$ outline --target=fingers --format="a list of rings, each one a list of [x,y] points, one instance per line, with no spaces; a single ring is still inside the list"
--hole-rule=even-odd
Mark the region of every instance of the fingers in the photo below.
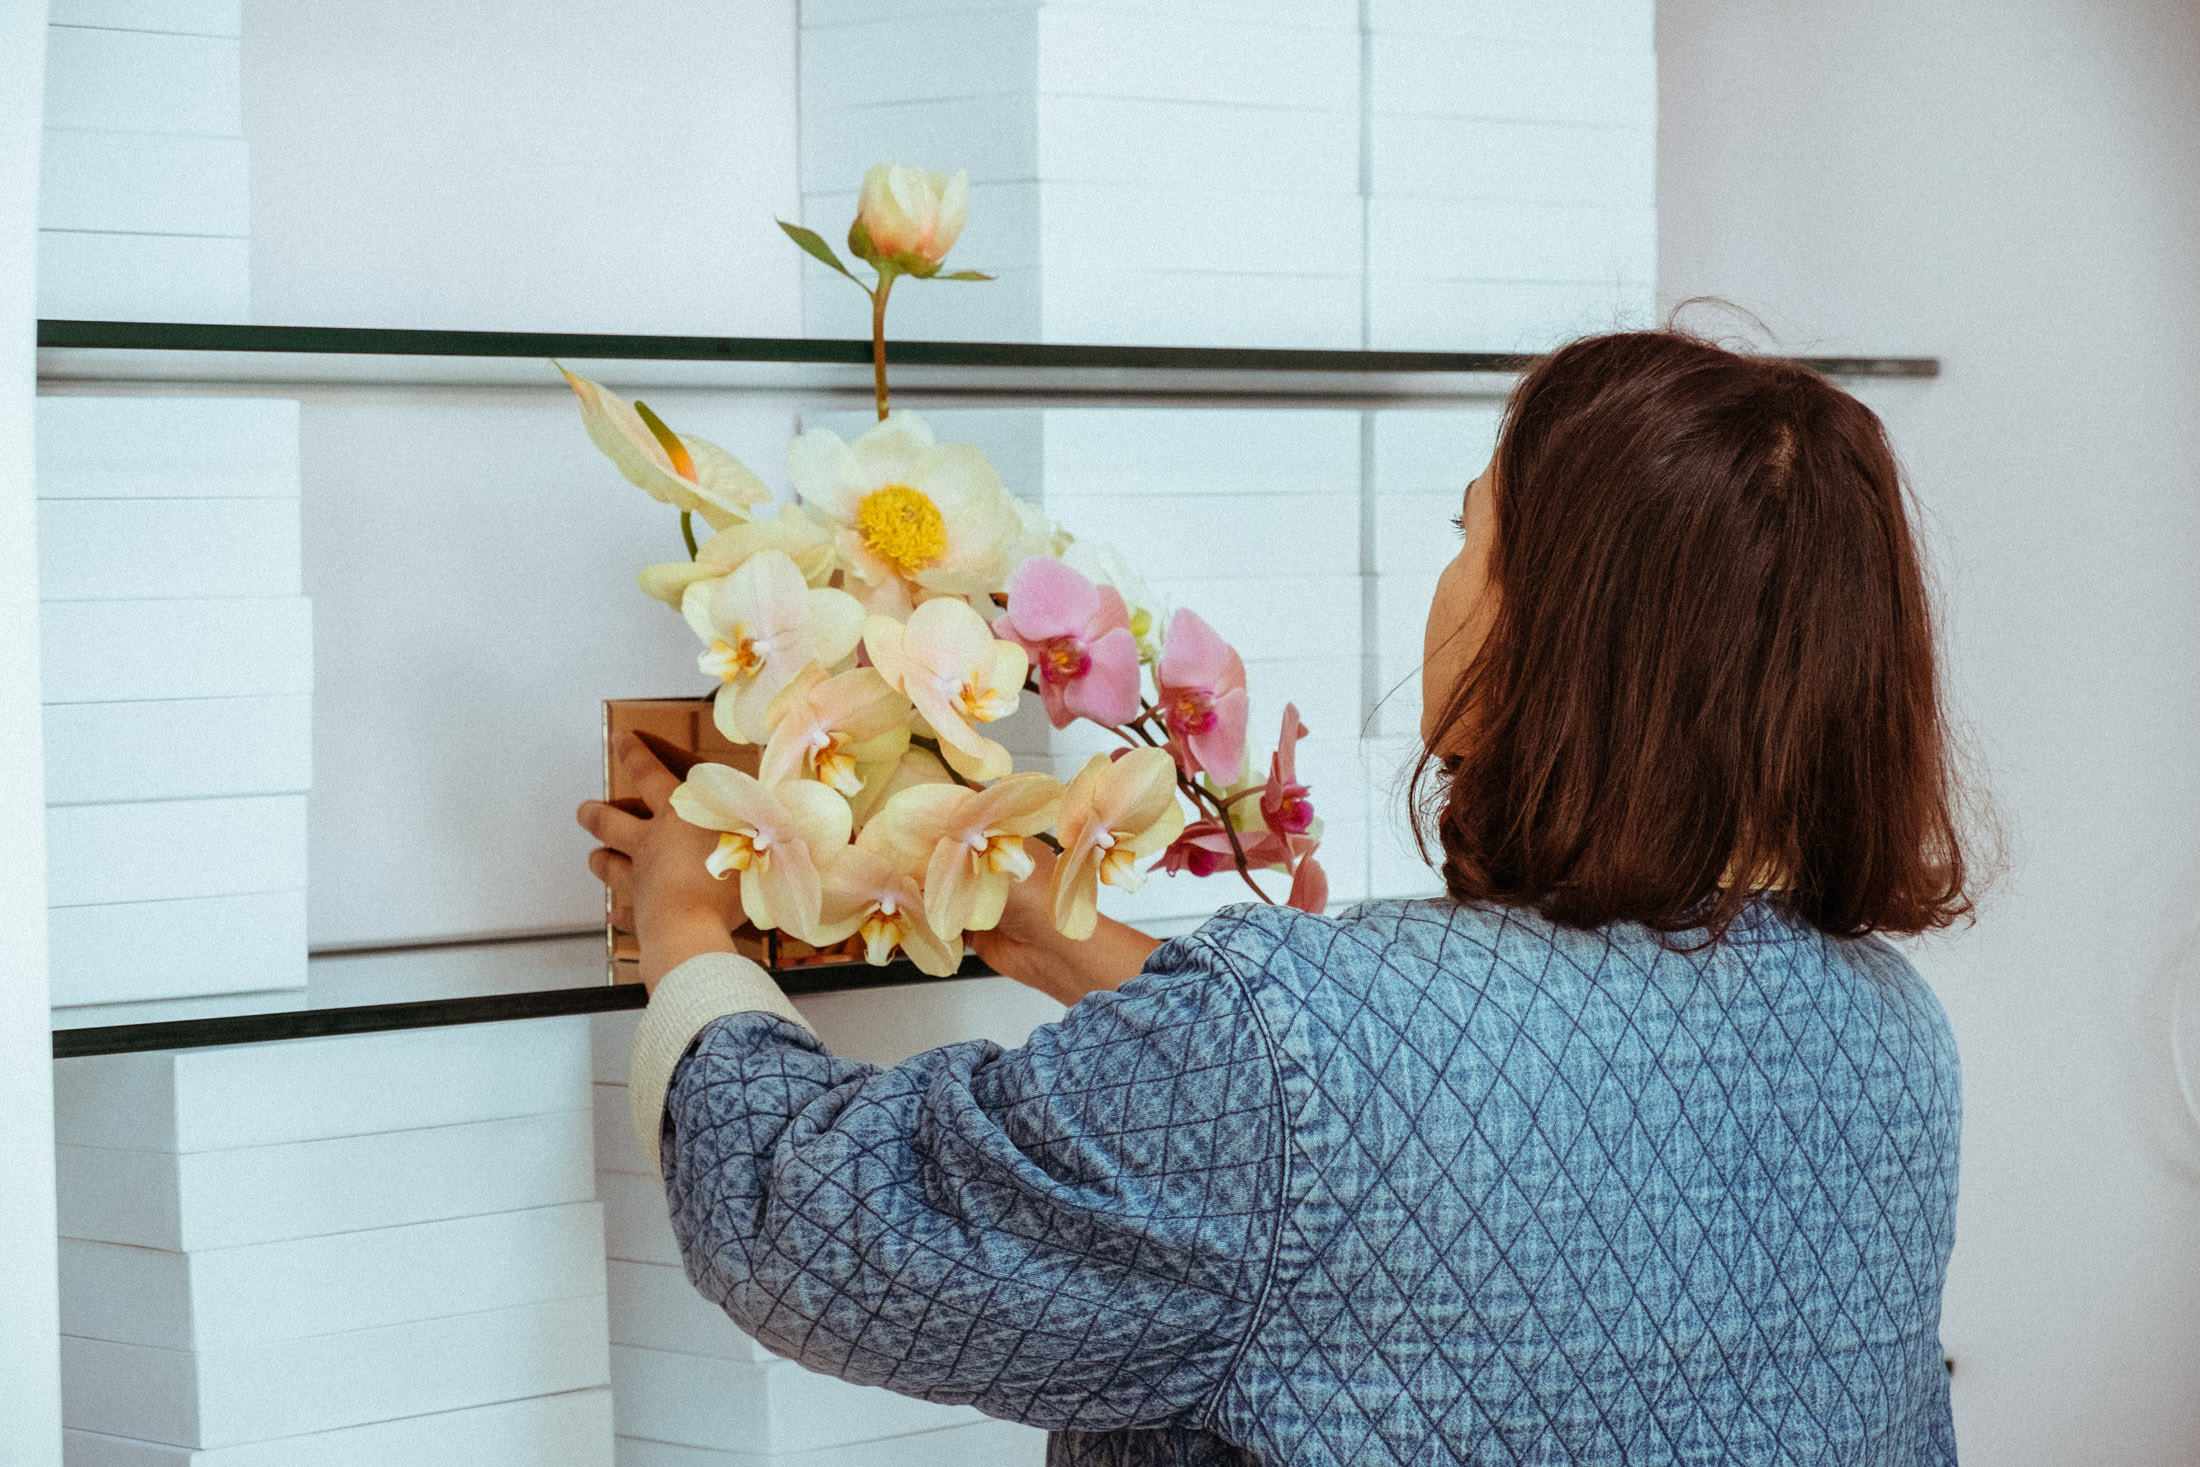
[[[669,797],[681,782],[632,731],[620,735],[614,750],[631,785],[647,805],[652,814],[663,814],[668,808]]]
[[[601,843],[614,851],[630,854],[639,847],[646,834],[647,819],[602,801],[587,801],[580,806],[577,813],[578,823]]]
[[[615,851],[600,848],[591,852],[588,861],[589,869],[606,887],[610,895],[610,919],[614,926],[630,931],[634,929],[633,891],[633,867],[630,858]]]

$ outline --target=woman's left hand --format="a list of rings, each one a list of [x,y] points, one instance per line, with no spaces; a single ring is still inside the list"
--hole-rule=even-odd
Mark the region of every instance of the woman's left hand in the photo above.
[[[687,823],[670,810],[669,798],[680,782],[633,733],[621,735],[613,751],[647,811],[640,815],[603,801],[587,801],[578,808],[578,822],[603,845],[589,855],[589,868],[610,890],[612,923],[638,936],[642,982],[651,989],[664,974],[700,953],[734,951],[730,933],[744,923],[737,881],[713,878],[704,864],[717,846],[717,833]]]

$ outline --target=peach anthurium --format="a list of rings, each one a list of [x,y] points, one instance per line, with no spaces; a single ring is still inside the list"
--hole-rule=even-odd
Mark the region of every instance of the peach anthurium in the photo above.
[[[772,731],[767,712],[774,697],[811,662],[829,669],[852,654],[862,634],[863,618],[859,603],[841,590],[809,587],[796,563],[782,550],[762,550],[722,579],[693,583],[683,592],[682,613],[707,646],[697,659],[700,669],[720,680],[713,718],[721,732],[734,742],[764,742]]]
[[[781,503],[776,516],[737,523],[722,529],[702,544],[694,559],[645,567],[636,578],[643,592],[679,608],[688,584],[725,577],[761,550],[776,548],[792,558],[811,587],[826,587],[835,569],[832,528],[800,504]]]
[[[1056,929],[1074,940],[1088,939],[1096,928],[1098,887],[1102,882],[1135,892],[1144,882],[1135,862],[1167,848],[1184,829],[1184,814],[1176,798],[1177,763],[1165,748],[1138,748],[1114,757],[1096,754],[1077,775],[1063,797],[1059,826],[1062,851],[1053,879],[1052,908]]]
[[[775,696],[765,713],[771,732],[760,762],[759,777],[769,784],[792,778],[814,778],[853,801],[868,783],[885,778],[908,747],[910,703],[873,668],[859,667],[833,676],[814,663],[802,671]]]
[[[801,498],[835,526],[837,549],[869,611],[904,617],[917,602],[931,596],[991,595],[1006,583],[1011,547],[1022,529],[1012,501],[982,451],[968,443],[937,443],[929,426],[913,412],[898,411],[850,443],[822,428],[803,433],[789,445],[788,474]]]
[[[870,964],[884,964],[899,946],[920,970],[934,976],[950,976],[960,968],[960,944],[941,941],[926,922],[923,893],[916,878],[888,857],[860,841],[837,851],[823,870],[823,913],[815,941],[825,946],[860,932]]]
[[[800,779],[769,785],[729,766],[707,763],[695,765],[669,798],[674,812],[690,824],[720,832],[718,846],[706,863],[712,874],[723,880],[729,872],[740,872],[742,906],[749,920],[760,929],[778,928],[806,941],[819,929],[822,897],[821,868],[849,841],[850,815],[846,800],[825,785]]]
[[[967,930],[989,930],[1000,921],[1011,882],[1025,879],[1035,867],[1023,841],[1053,824],[1063,790],[1059,782],[1047,774],[1027,772],[1010,775],[983,789],[927,784],[901,790],[884,804],[865,826],[866,846],[877,849],[905,870],[922,870],[926,921],[935,935],[950,942]]]
[[[920,604],[903,623],[875,614],[865,622],[862,641],[870,659],[889,684],[905,695],[934,731],[948,765],[968,780],[991,781],[1008,774],[1013,762],[1005,747],[975,731],[972,724],[1001,720],[1016,711],[1028,666],[1025,650],[1017,643],[998,640],[982,616],[963,601],[941,598]]]
[[[592,442],[635,484],[657,500],[700,515],[716,530],[746,519],[750,507],[771,498],[765,483],[730,453],[704,439],[673,433],[645,409],[560,366],[559,370],[580,401],[584,425]]]

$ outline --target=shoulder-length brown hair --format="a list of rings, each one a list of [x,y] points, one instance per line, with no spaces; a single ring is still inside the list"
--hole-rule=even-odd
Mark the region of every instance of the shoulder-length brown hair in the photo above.
[[[1953,772],[1938,683],[1933,619],[1897,463],[1878,417],[1819,374],[1792,363],[1740,355],[1673,331],[1582,339],[1536,364],[1510,396],[1495,461],[1494,625],[1441,713],[1438,747],[1425,751],[1412,779],[1425,851],[1431,824],[1454,899],[1532,905],[1553,921],[1582,928],[1629,920],[1666,933],[1707,927],[1715,941],[1751,898],[1767,891],[1827,934],[1912,933],[1943,926],[1970,911]]]

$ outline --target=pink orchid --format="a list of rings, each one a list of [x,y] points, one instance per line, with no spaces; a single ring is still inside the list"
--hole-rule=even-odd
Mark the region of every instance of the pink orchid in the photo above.
[[[1259,809],[1263,823],[1271,834],[1282,839],[1305,833],[1313,823],[1314,814],[1307,787],[1295,779],[1295,744],[1307,731],[1300,722],[1295,705],[1286,705],[1278,747],[1272,758],[1269,778],[1259,798]]]
[[[993,621],[994,636],[1021,644],[1038,673],[1041,693],[1052,726],[1062,729],[1079,716],[1107,726],[1127,723],[1139,713],[1139,656],[1127,608],[1119,591],[1098,586],[1060,560],[1036,556],[1025,560],[1009,582],[1009,612]]]
[[[1240,656],[1193,611],[1179,609],[1172,618],[1156,670],[1161,711],[1180,765],[1226,783],[1234,782],[1243,765],[1248,706],[1245,671]]]

